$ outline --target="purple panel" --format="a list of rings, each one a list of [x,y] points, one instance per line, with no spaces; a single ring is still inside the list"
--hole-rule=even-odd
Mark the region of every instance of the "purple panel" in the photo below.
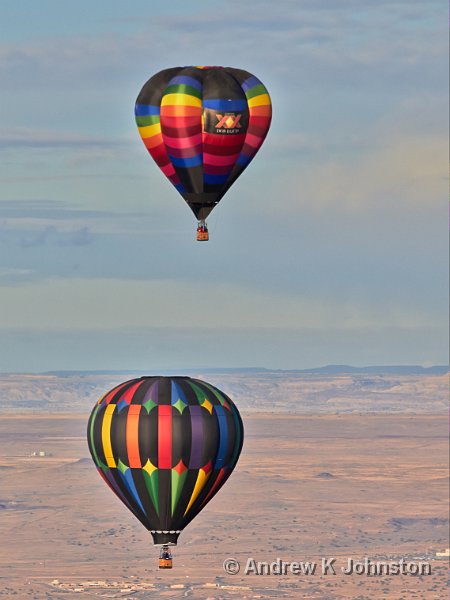
[[[158,381],[155,381],[147,391],[142,402],[143,405],[147,400],[151,399],[155,404],[158,404]]]
[[[109,469],[104,473],[102,473],[101,469],[98,469],[101,475],[105,476],[104,477],[110,485],[113,490],[116,494],[130,509],[131,510],[133,510],[128,501],[124,495],[122,491],[117,484],[110,470]]]
[[[197,469],[203,466],[202,464],[203,442],[203,424],[201,410],[202,412],[202,406],[191,405],[189,408],[191,419],[191,428],[192,432],[191,449],[190,457],[188,467],[193,469]]]

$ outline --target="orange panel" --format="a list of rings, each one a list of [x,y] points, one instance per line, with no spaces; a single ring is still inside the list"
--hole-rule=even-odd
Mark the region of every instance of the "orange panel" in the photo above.
[[[138,432],[139,426],[139,418],[141,409],[141,405],[135,404],[130,404],[126,424],[126,441],[129,466],[132,468],[142,468],[140,457],[139,450]]]

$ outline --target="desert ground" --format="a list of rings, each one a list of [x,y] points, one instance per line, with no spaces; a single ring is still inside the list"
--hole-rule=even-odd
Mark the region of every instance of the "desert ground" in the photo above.
[[[165,598],[226,599],[274,598],[330,600],[410,600],[446,598],[447,561],[434,555],[448,546],[448,482],[447,418],[440,414],[329,414],[313,416],[261,413],[243,412],[246,437],[243,452],[234,474],[217,496],[182,534],[174,553],[173,571],[158,571],[156,550],[150,535],[105,486],[91,462],[85,438],[87,414],[2,414],[0,421],[0,526],[2,541],[0,552],[0,597],[24,599],[109,598],[140,599]],[[349,556],[355,559],[428,561],[431,566],[431,576],[395,575],[383,576],[345,575],[339,571]],[[309,575],[244,575],[247,559],[270,562],[277,560],[320,562],[322,557],[336,559],[336,575],[317,573]],[[222,562],[231,556],[242,563],[238,575],[226,575]],[[31,456],[42,451],[46,456]]]

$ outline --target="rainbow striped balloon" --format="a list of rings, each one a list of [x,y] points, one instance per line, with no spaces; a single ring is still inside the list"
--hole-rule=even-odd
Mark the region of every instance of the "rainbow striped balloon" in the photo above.
[[[201,220],[205,219],[252,160],[261,146],[269,130],[271,119],[271,101],[266,88],[258,78],[244,70],[228,67],[189,66],[172,68],[161,71],[149,79],[143,87],[137,99],[135,109],[136,120],[141,137],[150,154],[162,171],[181,194],[197,218]]]

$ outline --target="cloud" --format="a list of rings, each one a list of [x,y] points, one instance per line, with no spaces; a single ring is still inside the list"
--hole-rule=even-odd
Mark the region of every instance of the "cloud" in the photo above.
[[[346,155],[329,146],[322,153],[315,151],[314,160],[303,161],[299,152],[297,171],[290,171],[284,179],[281,191],[283,198],[277,209],[277,218],[285,218],[296,213],[320,215],[327,211],[344,214],[350,219],[357,220],[359,215],[385,216],[399,222],[405,210],[421,210],[429,216],[442,210],[448,179],[446,157],[447,141],[443,135],[406,133],[384,132],[380,129],[371,136],[372,144],[365,147],[359,155]],[[260,204],[262,210],[271,211],[271,204]],[[271,197],[277,193],[273,190],[265,192]]]
[[[9,148],[64,148],[68,147],[73,148],[109,148],[117,146],[125,146],[132,143],[131,136],[127,139],[116,136],[107,137],[105,136],[85,135],[75,132],[59,130],[36,129],[30,127],[17,126],[13,127],[0,127],[0,149]]]
[[[142,221],[142,213],[122,212],[111,210],[104,210],[96,208],[88,209],[58,200],[29,200],[11,201],[5,200],[0,202],[0,238],[7,232],[16,232],[20,234],[35,236],[44,240],[56,235],[69,235],[69,239],[74,234],[76,239],[84,238],[93,234],[101,234],[115,232],[125,233],[129,229],[135,230],[136,226]],[[67,243],[61,240],[61,246]]]
[[[431,34],[436,30],[438,19],[429,18],[433,13],[430,3],[387,1],[374,4],[369,2],[312,2],[284,1],[284,11],[274,10],[273,2],[259,2],[257,12],[253,6],[234,0],[227,3],[226,15],[233,14],[232,26],[224,25],[224,11],[215,6],[194,10],[191,15],[165,15],[143,14],[136,20],[134,32],[125,34],[109,33],[61,37],[55,35],[51,41],[3,44],[0,48],[0,71],[5,87],[12,85],[22,89],[58,89],[64,84],[79,98],[74,82],[82,86],[88,100],[97,93],[120,89],[139,80],[139,74],[150,74],[165,66],[186,62],[187,55],[195,65],[207,53],[210,59],[220,64],[226,60],[249,65],[249,69],[262,69],[263,73],[290,88],[300,89],[306,80],[326,89],[330,84],[346,86],[351,82],[378,87],[381,80],[395,82],[395,88],[417,86],[417,75],[421,76],[421,85],[436,85],[440,65],[444,64],[443,52],[446,42],[443,37]],[[432,4],[439,16],[437,1]],[[102,109],[108,114],[108,106]]]

